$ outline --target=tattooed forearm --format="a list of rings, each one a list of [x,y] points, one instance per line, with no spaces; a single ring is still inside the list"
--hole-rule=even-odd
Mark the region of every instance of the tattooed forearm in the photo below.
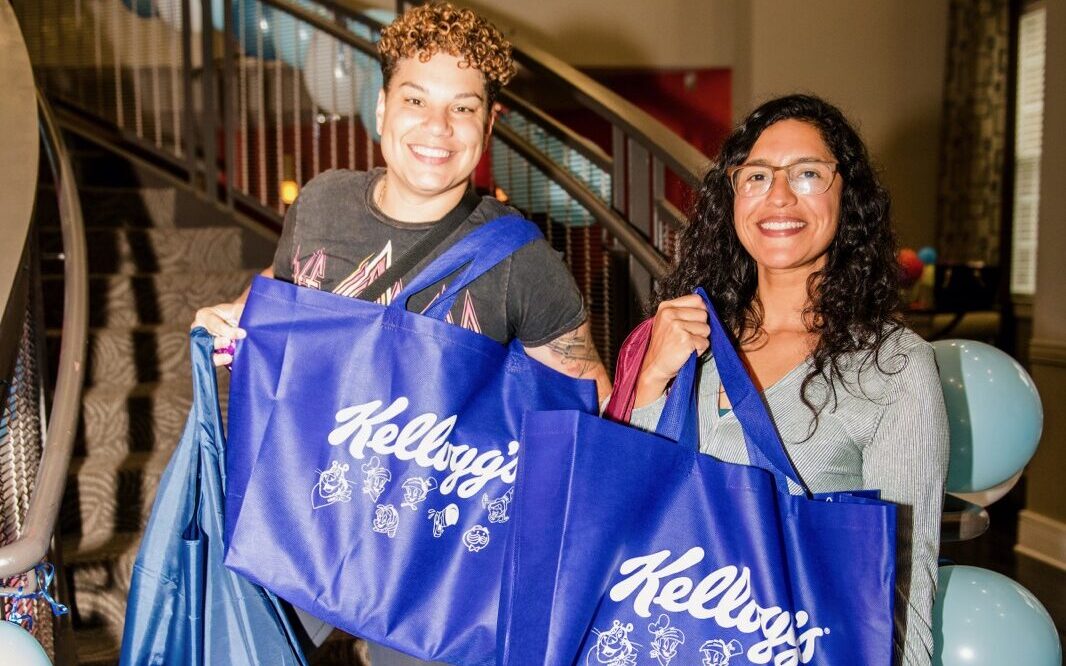
[[[563,335],[547,344],[548,349],[556,356],[561,366],[567,370],[570,375],[577,377],[586,377],[602,366],[601,360],[587,327],[583,326],[571,332]]]

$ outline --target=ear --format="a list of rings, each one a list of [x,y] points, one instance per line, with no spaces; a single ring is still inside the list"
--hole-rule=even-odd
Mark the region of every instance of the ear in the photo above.
[[[385,98],[386,96],[384,86],[379,91],[376,107],[375,116],[376,130],[379,137],[382,133],[384,121],[385,105]]]

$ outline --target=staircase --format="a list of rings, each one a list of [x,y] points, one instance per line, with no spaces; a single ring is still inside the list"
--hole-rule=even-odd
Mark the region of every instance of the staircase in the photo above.
[[[241,227],[183,187],[176,186],[91,142],[70,136],[88,238],[90,281],[90,334],[81,422],[59,521],[63,557],[70,588],[79,665],[103,666],[117,664],[131,571],[161,475],[180,436],[192,400],[187,331],[197,308],[230,300],[239,294],[254,273],[270,263],[273,242]],[[43,293],[51,361],[58,353],[62,295],[61,248],[54,192],[46,182],[38,196],[39,239],[44,257]],[[312,657],[315,664],[362,664],[361,643],[339,633]],[[229,374],[223,370],[218,375],[225,414]]]

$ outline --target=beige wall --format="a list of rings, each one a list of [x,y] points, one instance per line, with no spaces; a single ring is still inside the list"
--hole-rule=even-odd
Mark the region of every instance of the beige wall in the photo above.
[[[903,244],[917,247],[934,242],[942,96],[947,39],[947,0],[894,0],[890,2],[855,2],[851,0],[807,0],[799,4],[774,0],[754,0],[750,3],[749,82],[737,81],[737,87],[747,87],[747,100],[754,104],[773,96],[796,91],[813,92],[840,106],[858,126],[874,158],[883,169],[885,181],[892,194],[895,219]]]
[[[893,0],[889,2],[855,2],[851,0],[809,0],[799,3],[774,0],[616,0],[610,4],[553,0],[499,3],[486,0],[470,0],[466,3],[486,13],[507,33],[523,36],[575,66],[726,67],[733,69],[733,109],[737,120],[759,102],[772,96],[797,91],[814,92],[841,106],[859,125],[892,193],[902,243],[916,247],[934,242],[941,103],[947,32],[947,0]]]

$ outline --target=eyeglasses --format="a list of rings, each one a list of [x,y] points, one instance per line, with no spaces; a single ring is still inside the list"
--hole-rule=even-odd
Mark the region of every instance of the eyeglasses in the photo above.
[[[820,161],[803,161],[781,166],[759,165],[739,165],[727,169],[727,174],[735,194],[742,197],[753,197],[763,195],[770,191],[777,171],[784,170],[791,190],[798,195],[818,195],[827,191],[834,181],[837,169],[837,163]]]

